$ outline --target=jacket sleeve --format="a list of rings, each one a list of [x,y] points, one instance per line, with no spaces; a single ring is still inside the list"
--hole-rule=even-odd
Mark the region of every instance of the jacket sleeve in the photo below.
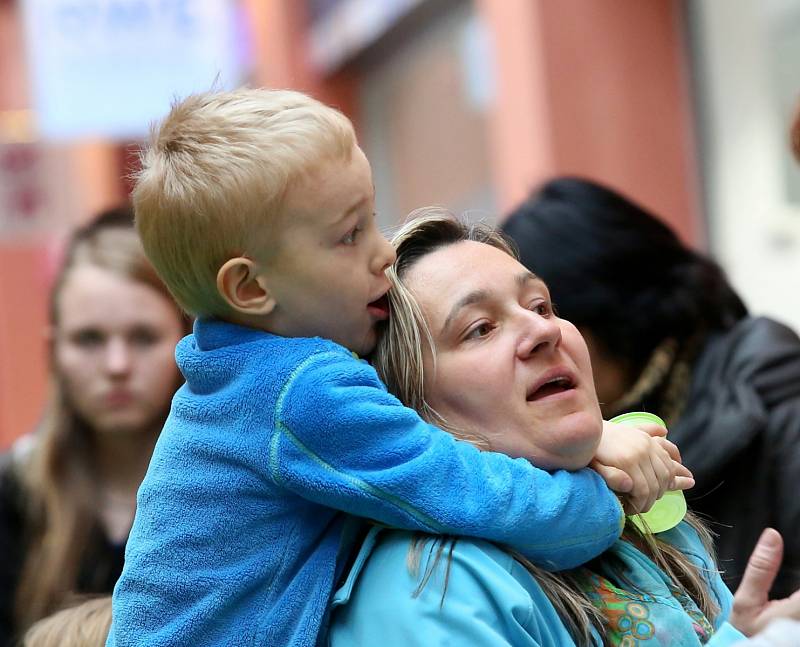
[[[407,533],[392,531],[381,541],[360,575],[344,607],[335,605],[329,636],[330,647],[379,644],[383,647],[436,647],[450,645],[470,647],[566,647],[573,644],[554,611],[535,582],[530,590],[511,574],[513,560],[494,546],[469,540],[456,541],[451,551],[446,545],[437,560],[438,542],[432,538],[421,542],[422,555],[418,573],[410,573],[406,563],[410,544]],[[421,590],[417,591],[421,580],[430,569],[431,575]]]
[[[309,500],[390,525],[429,532],[473,536],[511,545],[539,565],[556,570],[580,565],[603,552],[618,538],[624,517],[618,500],[593,470],[549,472],[535,468],[528,461],[490,452],[483,452],[422,421],[417,414],[388,393],[371,366],[335,352],[315,354],[298,367],[281,392],[275,410],[274,430],[269,449],[269,470],[272,478],[280,485]]]

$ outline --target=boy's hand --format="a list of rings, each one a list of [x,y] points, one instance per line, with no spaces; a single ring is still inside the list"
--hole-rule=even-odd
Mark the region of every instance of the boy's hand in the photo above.
[[[661,497],[667,489],[684,490],[693,487],[694,480],[690,471],[682,465],[678,448],[666,438],[667,430],[651,422],[635,426],[621,425],[604,421],[602,437],[593,461],[590,466],[602,476],[612,490],[625,495],[622,503],[627,515],[648,511],[657,499]]]

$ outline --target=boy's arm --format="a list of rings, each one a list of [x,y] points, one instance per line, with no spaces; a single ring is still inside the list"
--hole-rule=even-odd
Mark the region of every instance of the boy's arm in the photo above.
[[[539,565],[554,569],[570,568],[583,563],[603,552],[618,538],[624,517],[618,500],[594,471],[587,469],[572,473],[561,471],[551,473],[535,468],[525,460],[481,451],[422,421],[416,413],[388,394],[371,366],[333,351],[312,356],[301,365],[286,384],[275,408],[275,432],[270,441],[269,471],[276,482],[303,497],[326,506],[400,527],[438,533],[475,536],[512,545]]]

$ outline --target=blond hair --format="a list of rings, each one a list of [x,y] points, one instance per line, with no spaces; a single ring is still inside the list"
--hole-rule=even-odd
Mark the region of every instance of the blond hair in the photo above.
[[[391,313],[386,330],[379,341],[373,357],[374,366],[389,390],[404,404],[418,411],[423,419],[477,445],[481,445],[458,429],[454,429],[425,401],[423,359],[427,348],[435,364],[436,349],[429,328],[419,305],[403,281],[408,272],[419,259],[443,247],[466,241],[488,244],[518,259],[514,244],[499,231],[483,223],[467,225],[440,208],[424,208],[414,211],[392,239],[398,258],[387,274],[393,286],[388,295]],[[592,627],[603,637],[605,620],[582,587],[580,570],[548,573],[514,551],[508,550],[535,577],[577,644],[592,644],[590,631]],[[719,613],[719,609],[697,566],[685,554],[651,534],[642,534],[634,524],[627,520],[622,540],[632,542],[664,571],[678,590],[690,596],[705,615],[711,620]],[[435,567],[442,558],[450,555],[456,538],[416,534],[409,555],[409,565],[413,573],[419,571],[423,546],[430,542],[436,543],[434,555],[421,579],[417,593],[427,584]],[[714,555],[710,533],[694,515],[687,513],[686,520],[696,531],[709,554]],[[598,560],[609,561],[608,557],[600,556]]]
[[[138,229],[147,255],[181,307],[196,315],[224,315],[230,310],[216,288],[216,275],[223,262],[238,256],[251,256],[262,260],[275,250],[275,227],[282,212],[282,203],[290,184],[324,160],[348,158],[356,141],[352,124],[342,113],[296,91],[241,88],[234,91],[195,94],[175,104],[164,120],[153,130],[150,144],[141,154],[141,168],[132,194]]]
[[[26,633],[22,642],[22,647],[103,647],[106,643],[112,618],[111,596],[106,596],[87,600],[77,605],[60,611],[37,622]]]

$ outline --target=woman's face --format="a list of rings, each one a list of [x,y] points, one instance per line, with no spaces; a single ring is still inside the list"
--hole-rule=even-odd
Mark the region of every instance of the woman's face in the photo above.
[[[546,285],[505,252],[485,244],[468,241],[449,245],[424,256],[406,272],[404,282],[419,301],[436,346],[436,373],[429,355],[425,359],[425,392],[428,403],[452,425],[488,439],[491,449],[528,460],[545,469],[576,469],[586,466],[593,457],[601,435],[602,421],[593,383],[589,355],[582,336],[573,325],[554,316]]]
[[[97,433],[126,433],[148,431],[162,423],[179,377],[173,354],[175,345],[183,333],[183,324],[173,303],[150,286],[124,278],[110,271],[84,263],[69,270],[57,303],[59,323],[54,331],[53,352],[55,367],[69,402]]]

